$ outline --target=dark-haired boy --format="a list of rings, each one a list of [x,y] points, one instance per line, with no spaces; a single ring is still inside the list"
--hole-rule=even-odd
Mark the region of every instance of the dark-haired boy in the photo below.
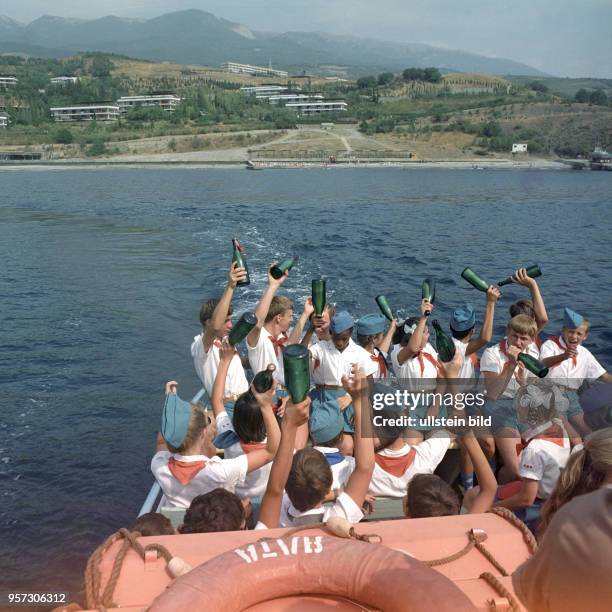
[[[300,450],[292,457],[297,429],[308,419],[309,399],[295,406],[289,401],[282,425],[281,443],[272,467],[267,489],[262,504],[257,529],[303,525],[325,521],[332,516],[340,516],[352,523],[359,522],[363,517],[362,506],[365,500],[374,467],[374,450],[372,437],[363,435],[362,425],[370,418],[370,408],[367,396],[367,380],[364,372],[356,369],[351,377],[344,377],[342,381],[353,402],[355,410],[355,468],[348,481],[344,492],[339,495],[331,507],[323,507],[323,503],[330,496],[333,479],[331,469],[324,456],[318,451],[311,448]]]
[[[195,337],[191,347],[191,352],[196,372],[210,398],[220,362],[219,349],[222,339],[230,332],[232,325],[231,317],[232,311],[231,303],[234,291],[238,283],[246,277],[246,269],[238,267],[234,261],[230,268],[227,285],[221,299],[212,299],[203,304],[199,314],[203,332]],[[237,353],[231,362],[225,385],[224,400],[229,402],[234,401],[241,394],[248,390],[249,386],[239,355]]]

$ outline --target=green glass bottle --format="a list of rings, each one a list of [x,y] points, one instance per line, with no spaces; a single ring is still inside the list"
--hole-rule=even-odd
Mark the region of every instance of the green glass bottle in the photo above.
[[[423,282],[421,287],[422,291],[422,299],[428,299],[432,305],[434,304],[436,295],[436,285],[434,280],[430,278],[426,278]],[[425,312],[426,317],[431,314],[431,310]]]
[[[519,353],[518,359],[528,370],[540,378],[546,377],[549,371],[549,368],[545,366],[542,362],[528,354],[524,353]]]
[[[376,296],[375,300],[380,309],[382,313],[389,321],[393,321],[395,317],[391,309],[385,296],[381,294],[381,295]]]
[[[254,312],[244,312],[236,324],[231,329],[228,337],[229,343],[233,346],[235,346],[245,339],[250,332],[257,324],[257,318]]]
[[[252,384],[258,393],[264,393],[268,391],[272,387],[273,381],[273,373],[276,368],[273,364],[269,364],[266,369],[257,373],[253,379]]]
[[[486,293],[490,285],[483,279],[474,272],[468,267],[466,267],[461,274],[462,277],[474,287],[480,291]]]
[[[237,286],[246,286],[250,284],[250,277],[246,259],[244,255],[245,250],[243,246],[236,237],[232,239],[233,252],[233,256],[232,261],[237,263],[238,267],[243,267],[246,271],[246,278],[243,280],[237,283]]]
[[[532,278],[536,278],[542,275],[542,272],[538,264],[533,265],[526,268],[527,275]],[[513,283],[514,281],[512,276],[511,276],[497,283],[499,287]]]
[[[306,397],[310,388],[310,353],[307,348],[299,344],[294,344],[286,347],[283,352],[285,384],[288,391],[294,404],[303,401]]]
[[[440,360],[444,363],[450,362],[454,358],[456,351],[455,345],[451,337],[443,331],[438,320],[432,321],[432,325],[435,331],[435,341],[436,347]]]
[[[295,257],[286,259],[279,263],[271,267],[270,272],[273,278],[277,280],[281,278],[284,274],[284,273],[292,268],[298,260],[298,257]]]
[[[312,293],[311,295],[314,308],[315,315],[321,316],[325,308],[326,302],[326,283],[325,279],[312,279]]]

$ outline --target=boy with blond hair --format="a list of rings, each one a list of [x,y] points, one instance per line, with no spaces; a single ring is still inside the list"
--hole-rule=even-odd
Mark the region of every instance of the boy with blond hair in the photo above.
[[[507,325],[505,338],[495,345],[486,349],[481,358],[480,369],[484,379],[487,394],[486,415],[490,417],[496,445],[503,460],[507,478],[515,481],[518,477],[518,458],[516,452],[517,445],[520,444],[520,430],[513,399],[520,388],[526,384],[528,373],[518,358],[521,353],[526,353],[537,359],[539,352],[534,342],[538,327],[534,319],[524,314],[520,314],[511,318]]]
[[[584,420],[584,414],[577,401],[577,391],[585,380],[600,380],[606,383],[612,383],[612,375],[606,371],[588,349],[583,346],[583,342],[588,338],[590,323],[583,316],[569,308],[565,308],[563,324],[560,335],[550,337],[541,347],[540,357],[545,365],[550,368],[548,376],[565,391],[569,402],[567,418],[583,437],[592,432]]]

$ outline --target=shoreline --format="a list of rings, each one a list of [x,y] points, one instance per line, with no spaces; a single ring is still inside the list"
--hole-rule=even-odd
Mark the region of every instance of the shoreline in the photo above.
[[[424,161],[390,160],[341,161],[333,163],[317,161],[281,160],[251,161],[255,170],[290,169],[314,169],[318,168],[333,169],[386,168],[417,169],[449,169],[482,170],[493,169],[516,170],[571,170],[570,166],[560,161],[541,159],[526,161],[502,160],[430,160]],[[233,169],[245,169],[247,161],[227,160],[133,160],[116,159],[87,160],[81,159],[72,161],[60,160],[0,161],[0,170],[9,169],[72,169],[141,168],[166,167],[170,168]]]

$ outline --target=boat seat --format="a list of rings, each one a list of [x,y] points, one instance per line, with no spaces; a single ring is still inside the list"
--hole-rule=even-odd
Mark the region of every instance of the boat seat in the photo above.
[[[376,497],[375,510],[373,513],[366,515],[365,520],[368,521],[374,521],[390,519],[405,518],[403,508],[403,498],[380,497]]]
[[[184,521],[184,517],[187,510],[183,508],[179,508],[168,506],[162,506],[159,510],[160,513],[171,521],[172,525],[175,529],[179,527]]]

